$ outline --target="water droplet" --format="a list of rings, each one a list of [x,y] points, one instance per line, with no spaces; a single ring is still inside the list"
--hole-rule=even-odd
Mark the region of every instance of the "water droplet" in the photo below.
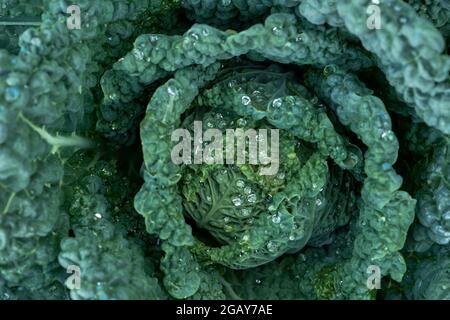
[[[274,214],[276,215],[272,215],[272,222],[276,224],[280,223],[281,222],[281,218],[279,214]]]
[[[403,24],[407,23],[408,21],[409,20],[405,17],[400,17],[399,20],[400,23]]]
[[[241,210],[241,214],[244,218],[249,216],[250,214],[250,209],[246,208],[244,208]]]
[[[203,37],[204,36],[208,36],[209,34],[209,33],[208,29],[203,29],[202,32]]]
[[[282,105],[282,99],[280,98],[276,98],[278,99],[274,99],[272,102],[272,106],[275,108],[280,108]]]
[[[256,284],[260,285],[262,282],[260,279],[257,279],[255,280]]]
[[[233,204],[236,206],[241,206],[242,204],[242,199],[240,197],[236,197],[232,199]]]
[[[240,188],[246,187],[245,186],[245,182],[243,180],[239,180],[236,182],[236,186]]]
[[[196,40],[200,39],[199,38],[199,37],[196,33],[192,32],[191,32],[189,36],[193,39]]]
[[[232,81],[231,79],[228,83],[228,87],[230,88],[234,87],[237,83],[237,81],[233,79]]]
[[[278,248],[278,247],[274,240],[273,242],[272,240],[268,242],[267,246],[267,250],[272,253],[276,252]]]
[[[316,204],[317,206],[321,206],[322,204],[322,200],[320,199],[316,199]]]
[[[108,97],[110,100],[114,100],[118,98],[118,95],[115,93],[111,93],[113,94],[109,94]]]
[[[32,45],[36,46],[40,46],[42,44],[40,39],[36,37],[34,38],[32,38],[30,42]]]
[[[133,51],[134,58],[135,57],[137,60],[141,60],[141,62],[144,58],[144,53],[138,49],[135,48]]]
[[[211,196],[208,195],[206,198],[207,201],[210,202],[211,202],[212,199]]]
[[[246,242],[249,240],[249,236],[248,235],[244,235],[242,238],[243,241]]]
[[[178,89],[172,86],[168,86],[167,89],[168,94],[172,96],[176,96],[178,93]]]
[[[225,223],[228,223],[230,219],[229,217],[224,217],[224,219],[223,219]]]
[[[95,213],[95,215],[94,215],[96,219],[101,219],[102,217],[103,216],[99,213]]]
[[[283,28],[278,26],[275,26],[271,29],[272,31],[275,35],[281,35],[283,31]]]
[[[290,241],[294,241],[295,240],[295,236],[291,235],[290,234],[289,239]]]
[[[150,39],[151,42],[154,42],[158,40],[160,38],[156,35],[150,35],[149,39]]]
[[[241,100],[242,104],[246,106],[250,104],[251,102],[251,98],[248,96],[242,96]]]
[[[247,120],[243,119],[245,118],[241,118],[237,120],[236,123],[239,127],[243,127],[247,125]]]
[[[138,60],[144,60],[144,54],[141,50],[137,49],[134,49],[133,52],[134,57]]]
[[[381,135],[381,138],[384,140],[388,141],[392,141],[394,140],[394,136],[393,132],[389,130],[390,131],[383,131]]]
[[[247,198],[247,200],[249,203],[253,203],[256,202],[257,198],[256,194],[249,194]]]
[[[253,193],[252,192],[252,190],[250,186],[246,186],[244,189],[244,193],[249,194]]]

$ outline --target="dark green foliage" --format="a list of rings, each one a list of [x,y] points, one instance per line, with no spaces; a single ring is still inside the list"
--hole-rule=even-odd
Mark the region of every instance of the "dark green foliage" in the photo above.
[[[422,299],[450,299],[450,143],[450,62],[448,47],[450,8],[446,0],[384,0],[377,4],[369,0],[78,0],[82,24],[78,31],[67,28],[67,0],[0,0],[0,299]],[[221,144],[200,163],[177,163],[173,161],[176,129],[184,129],[194,147],[185,154],[196,160],[196,125],[201,120],[203,131],[241,128],[243,133],[255,130],[255,142],[268,144],[265,156],[257,149],[259,161],[279,153],[277,162],[252,162],[249,152],[247,162],[220,163],[230,150],[241,152],[239,139]],[[381,13],[380,29],[368,28],[367,18],[374,5]],[[382,289],[369,286],[372,268],[380,271]],[[70,287],[72,267],[79,268],[80,288]],[[215,144],[206,138],[198,143],[206,150]],[[273,144],[274,131],[280,134],[278,146]],[[263,175],[275,163],[276,171]],[[242,144],[250,149],[251,139]]]

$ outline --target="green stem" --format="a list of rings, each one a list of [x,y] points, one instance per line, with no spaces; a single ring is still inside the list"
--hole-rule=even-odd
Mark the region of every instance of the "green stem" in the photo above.
[[[14,191],[10,196],[2,213],[3,213],[4,216],[9,210],[11,204],[16,194]]]
[[[60,148],[67,147],[72,147],[80,149],[85,149],[92,148],[96,145],[92,140],[72,134],[71,136],[57,136],[59,135],[54,136],[48,133],[45,129],[38,127],[30,121],[20,112],[19,117],[27,124],[36,132],[40,135],[42,139],[46,141],[46,142],[53,147],[51,153],[53,154],[57,153]]]
[[[8,17],[1,17],[0,20],[0,26],[39,26],[41,25],[41,21],[40,17],[12,17],[14,18]]]

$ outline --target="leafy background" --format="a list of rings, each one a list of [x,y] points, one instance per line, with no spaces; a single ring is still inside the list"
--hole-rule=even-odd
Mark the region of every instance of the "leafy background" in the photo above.
[[[447,0],[386,0],[379,4],[383,28],[369,31],[366,24],[369,0],[220,0],[128,0],[76,1],[81,10],[82,29],[70,31],[66,25],[67,0],[0,0],[0,8],[0,182],[0,299],[450,299],[450,215],[449,178],[450,88],[448,47],[450,6]],[[257,175],[258,166],[242,165],[175,166],[170,160],[172,130],[181,127],[191,129],[193,120],[202,120],[206,127],[280,128],[281,168],[275,177],[267,178]],[[380,291],[367,288],[368,266],[378,265],[383,277]],[[70,264],[81,268],[81,289],[69,290],[65,284]],[[29,21],[36,26],[7,25],[4,21]]]

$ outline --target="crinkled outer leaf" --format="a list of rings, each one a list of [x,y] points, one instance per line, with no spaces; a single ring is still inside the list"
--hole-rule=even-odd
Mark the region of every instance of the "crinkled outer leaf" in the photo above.
[[[343,167],[353,168],[358,162],[358,154],[352,154],[348,161],[344,141],[334,130],[326,115],[317,110],[305,99],[298,97],[305,107],[296,106],[294,97],[294,105],[281,103],[278,107],[294,118],[303,119],[285,127],[293,130],[293,134],[310,142],[326,142],[320,147],[321,151],[310,155],[304,163],[298,167],[282,192],[277,193],[266,205],[271,214],[255,213],[256,218],[247,229],[220,222],[224,214],[232,216],[231,208],[237,205],[232,194],[227,195],[218,193],[213,186],[227,185],[237,183],[239,179],[245,180],[246,176],[237,174],[229,173],[222,177],[221,171],[212,170],[203,173],[206,187],[187,180],[184,195],[188,198],[187,210],[196,221],[227,244],[219,248],[208,247],[198,241],[191,250],[202,260],[213,262],[239,269],[260,265],[272,260],[289,250],[297,250],[303,247],[315,231],[315,243],[321,243],[338,226],[347,222],[346,205],[338,206],[336,212],[333,205],[341,192],[347,194],[349,182],[344,178],[336,176],[330,180],[326,158],[331,153]],[[162,266],[165,273],[165,286],[174,297],[187,297],[195,293],[198,288],[195,284],[200,277],[200,270],[186,248],[194,243],[190,227],[184,222],[181,201],[176,185],[183,173],[170,159],[172,143],[170,139],[171,132],[180,125],[179,116],[188,109],[198,91],[196,83],[201,83],[209,76],[207,71],[201,79],[197,79],[201,67],[183,69],[164,85],[157,89],[147,109],[147,115],[141,125],[141,132],[145,163],[144,177],[146,182],[135,200],[136,209],[145,217],[148,231],[159,235],[161,239],[168,242],[163,247],[166,253]],[[177,258],[187,262],[182,264],[184,272],[192,281],[192,286],[182,285],[183,272],[175,272],[173,267],[169,268]],[[262,111],[266,113],[269,121],[284,128],[270,110]],[[215,201],[212,209],[201,205],[207,198],[207,194]],[[223,91],[232,97],[234,88],[223,89],[213,87],[214,92]],[[239,104],[234,106],[238,114],[246,111],[239,99]],[[263,197],[255,191],[250,192],[254,201]],[[213,100],[211,106],[227,108]],[[203,103],[208,103],[207,95],[199,98]],[[282,79],[283,75],[278,74],[274,81]],[[205,217],[212,220],[213,226],[209,225]],[[337,148],[327,146],[328,138],[330,146],[338,144]],[[218,218],[210,217],[213,210]],[[300,86],[297,86],[301,92],[306,90]],[[224,212],[220,206],[229,207]],[[276,95],[276,90],[273,94],[268,90],[268,95]],[[343,186],[342,192],[335,186]],[[266,80],[271,80],[269,72]],[[258,76],[264,78],[264,72]],[[252,110],[253,106],[248,106],[248,110]],[[153,112],[158,109],[165,112]],[[249,112],[256,120],[254,116],[255,112]],[[223,232],[230,236],[222,236]],[[291,112],[289,107],[295,108]],[[275,90],[281,89],[273,86]]]
[[[179,0],[165,0],[155,1],[143,0],[137,3],[138,7],[135,15],[128,15],[126,20],[121,20],[109,26],[105,35],[107,42],[103,45],[104,49],[103,51],[107,58],[104,64],[108,66],[116,62],[118,58],[123,56],[133,48],[133,42],[135,38],[144,33],[161,32],[171,34],[176,33],[179,28],[177,18],[177,11],[180,5]],[[99,132],[111,142],[110,147],[115,148],[134,143],[138,134],[140,115],[144,113],[147,102],[146,98],[139,101],[123,104],[103,102],[97,113],[96,131]],[[121,90],[129,90],[125,85]],[[115,93],[111,93],[112,98]]]
[[[409,253],[406,259],[408,268],[403,281],[399,284],[390,282],[383,293],[385,299],[394,300],[404,299],[413,300],[450,300],[450,248],[447,244],[443,246],[435,244],[427,251],[420,253]]]
[[[448,37],[450,34],[450,3],[445,0],[407,0],[406,2],[413,8],[415,9],[420,16],[429,20],[433,23],[435,27],[439,29],[442,34]]]
[[[414,286],[411,290],[406,293],[409,300],[450,300],[450,255],[448,245],[446,248],[442,248],[439,250],[433,250],[436,252],[435,256],[427,259],[427,257],[420,257],[423,259],[414,267],[409,265],[408,275],[413,272]],[[408,280],[405,281],[407,284]]]
[[[416,152],[420,157],[421,161],[414,167],[415,179],[413,189],[416,191],[414,195],[417,200],[416,213],[416,220],[409,233],[409,241],[406,249],[421,252],[428,250],[435,243],[441,245],[448,245],[450,240],[450,203],[448,178],[450,174],[448,167],[450,154],[448,137],[444,136],[430,128],[426,128],[416,124],[408,135],[408,142],[413,147],[412,152]]]
[[[395,171],[392,166],[397,159],[398,147],[398,142],[391,128],[391,120],[381,100],[374,96],[354,75],[337,69],[332,73],[324,76],[318,72],[311,72],[306,75],[306,82],[316,93],[333,107],[342,123],[348,126],[358,135],[368,148],[364,156],[366,179],[361,191],[362,202],[360,210],[358,234],[355,239],[353,256],[345,271],[346,277],[345,284],[348,288],[350,297],[363,297],[367,292],[364,280],[367,267],[374,264],[380,267],[382,274],[390,274],[393,279],[400,281],[405,270],[404,262],[398,251],[403,247],[407,232],[414,216],[415,201],[406,192],[398,190],[403,180]]]
[[[174,79],[169,80],[166,84],[158,88],[148,106],[146,116],[141,125],[141,136],[144,153],[145,171],[144,176],[145,182],[135,199],[135,209],[144,216],[148,232],[157,235],[168,244],[163,245],[166,255],[162,263],[162,267],[166,272],[165,280],[166,288],[174,297],[181,298],[189,297],[196,292],[200,283],[196,262],[185,247],[194,244],[190,226],[185,223],[182,211],[181,199],[175,184],[180,178],[180,168],[171,161],[170,157],[172,144],[171,139],[171,134],[180,124],[180,116],[188,108],[198,92],[199,87],[204,86],[208,81],[213,79],[218,68],[218,64],[214,64],[207,69],[200,67],[190,67],[177,72]],[[191,271],[187,273],[177,272],[176,268],[169,268],[182,254],[186,264],[179,267],[186,268]],[[186,287],[184,275],[189,274],[190,286]]]
[[[108,0],[96,1],[80,0],[82,29],[68,30],[67,0],[0,0],[0,299],[163,299],[343,299],[356,298],[449,299],[449,205],[448,200],[449,68],[448,45],[450,8],[447,0],[381,0],[378,4],[370,0]],[[277,175],[261,176],[258,171],[267,166],[250,164],[177,166],[171,160],[173,130],[182,127],[190,129],[194,120],[202,120],[204,127],[280,129],[280,160]],[[81,266],[81,289],[68,291],[65,284],[68,266]],[[368,266],[381,268],[383,291],[367,288]],[[373,30],[367,25],[369,16],[380,8],[381,29]],[[32,28],[10,24],[25,20],[32,23]]]
[[[314,99],[317,103],[317,98],[308,93],[306,89],[289,78],[289,74],[277,73],[269,69],[262,72],[244,72],[224,78],[216,85],[202,93],[199,99],[199,104],[227,110],[232,110],[242,116],[250,116],[259,119],[267,118],[268,122],[277,128],[288,131],[298,138],[311,143],[317,143],[320,151],[324,156],[329,156],[344,169],[351,169],[361,164],[359,151],[335,131],[333,125],[327,116],[322,106],[314,106]]]
[[[390,0],[379,3],[383,17],[382,28],[378,30],[369,30],[366,25],[366,17],[363,13],[371,1],[360,0],[356,1],[338,1],[338,11],[345,22],[347,29],[359,37],[366,49],[375,53],[380,58],[380,66],[384,71],[391,85],[395,87],[405,101],[414,105],[419,116],[429,125],[437,128],[447,134],[450,134],[450,110],[447,105],[450,98],[450,83],[448,79],[450,67],[450,57],[444,54],[445,42],[442,36],[430,22],[419,17],[413,9],[401,1]]]
[[[116,104],[128,103],[138,96],[144,87],[164,77],[178,69],[197,64],[205,67],[219,60],[224,60],[251,52],[255,52],[269,59],[284,63],[327,65],[331,63],[337,63],[358,69],[372,64],[371,60],[361,52],[354,48],[349,46],[337,35],[333,37],[328,37],[329,31],[304,23],[291,14],[278,13],[270,16],[266,19],[264,24],[257,24],[244,31],[237,33],[231,30],[221,31],[208,25],[194,24],[183,36],[172,36],[153,34],[145,34],[138,37],[134,44],[134,49],[114,65],[112,70],[108,70],[102,78],[102,88],[105,96],[104,104]],[[318,37],[324,41],[317,41]]]
[[[344,261],[351,257],[351,239],[346,231],[338,234],[333,243],[329,246],[314,248],[309,247],[296,256],[288,255],[257,268],[237,272],[230,270],[226,271],[224,275],[228,290],[225,291],[229,299],[271,299],[275,300],[314,299],[344,299],[342,288],[343,282],[339,270]]]
[[[183,0],[182,5],[186,12],[189,19],[202,23],[205,23],[216,26],[236,26],[247,25],[256,21],[261,18],[278,9],[294,8],[302,0],[239,0],[235,1],[229,0]]]
[[[307,19],[312,23],[317,24],[322,24],[326,23],[333,26],[340,27],[344,25],[344,23],[338,13],[336,4],[337,0],[329,0],[325,1],[315,0],[303,0],[297,8],[297,14],[301,15]]]
[[[13,287],[23,298],[56,282],[60,282],[63,271],[56,263],[60,238],[67,233],[67,215],[60,207],[63,201],[61,188],[64,184],[64,162],[74,150],[95,146],[90,141],[76,134],[85,133],[91,123],[89,115],[93,111],[91,90],[96,84],[95,75],[98,70],[95,66],[103,57],[96,54],[105,40],[101,33],[106,30],[108,25],[134,15],[142,1],[104,1],[100,2],[78,1],[84,20],[89,22],[84,28],[71,32],[66,25],[66,1],[42,1],[44,13],[39,28],[30,28],[20,36],[18,44],[20,50],[17,57],[0,50],[0,161],[0,227],[2,238],[0,249],[0,274],[6,286]],[[22,5],[17,8],[17,16],[27,13]]]
[[[144,253],[138,242],[126,236],[126,231],[117,224],[111,212],[115,206],[120,204],[108,193],[108,184],[115,181],[117,174],[111,165],[99,164],[85,176],[80,177],[71,187],[70,203],[69,212],[71,216],[70,222],[74,237],[67,237],[61,241],[61,251],[58,256],[59,262],[63,268],[67,269],[71,266],[77,266],[80,270],[80,288],[71,289],[70,293],[71,299],[98,299],[102,300],[121,299],[162,299],[167,297],[152,274],[152,262],[144,256]],[[127,193],[127,184],[120,186],[123,188],[122,193]],[[113,178],[101,178],[95,174]],[[126,209],[122,205],[122,210]]]
[[[397,91],[404,101],[414,106],[418,115],[429,125],[439,129],[446,134],[450,134],[450,109],[447,104],[450,99],[450,83],[448,79],[450,67],[450,57],[444,53],[445,47],[445,40],[439,31],[435,28],[431,22],[420,17],[411,6],[400,0],[389,0],[383,1],[376,5],[382,15],[380,29],[368,29],[367,22],[368,16],[366,12],[373,3],[369,0],[338,0],[329,3],[331,7],[335,2],[337,11],[348,31],[355,35],[359,38],[366,49],[376,54],[379,60],[379,65],[386,75],[389,82]],[[300,14],[304,15],[309,20],[316,23],[324,23],[328,20],[325,16],[316,20],[317,10],[300,10]],[[336,10],[329,9],[325,12],[318,10],[322,14],[330,14],[330,19],[334,21],[336,17]]]

